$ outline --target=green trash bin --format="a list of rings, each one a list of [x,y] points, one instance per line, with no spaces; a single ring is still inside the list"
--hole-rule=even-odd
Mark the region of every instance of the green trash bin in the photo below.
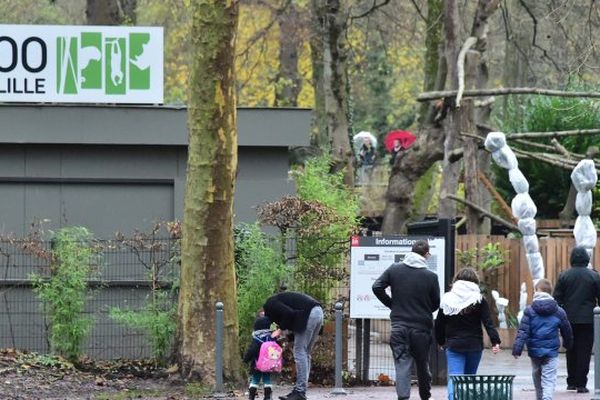
[[[513,400],[513,390],[512,385],[515,375],[449,375],[453,382],[454,394],[454,400]]]

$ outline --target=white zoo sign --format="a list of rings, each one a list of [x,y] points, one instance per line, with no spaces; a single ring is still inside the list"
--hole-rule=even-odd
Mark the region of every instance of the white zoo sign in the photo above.
[[[441,237],[401,236],[367,237],[355,236],[351,238],[350,302],[350,318],[389,319],[390,309],[383,305],[375,296],[372,291],[372,286],[375,280],[391,265],[402,261],[405,255],[410,252],[414,243],[420,239],[428,240],[431,256],[427,260],[428,269],[437,274],[440,288],[440,294],[443,294],[445,286],[445,239]]]
[[[137,103],[154,104],[163,102],[163,27],[55,26],[27,25],[0,25],[0,102],[126,103]]]

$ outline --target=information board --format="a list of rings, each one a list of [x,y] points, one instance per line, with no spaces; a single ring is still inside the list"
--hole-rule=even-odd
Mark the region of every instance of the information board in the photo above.
[[[350,318],[377,319],[389,319],[390,309],[383,305],[375,296],[372,291],[372,286],[375,281],[388,267],[394,263],[402,262],[406,254],[410,252],[413,244],[418,240],[423,239],[428,240],[431,256],[427,260],[428,268],[437,274],[441,293],[442,295],[445,287],[444,277],[445,273],[445,241],[444,237],[395,236],[371,237],[355,236],[351,238],[350,302]],[[391,295],[390,287],[387,293]]]

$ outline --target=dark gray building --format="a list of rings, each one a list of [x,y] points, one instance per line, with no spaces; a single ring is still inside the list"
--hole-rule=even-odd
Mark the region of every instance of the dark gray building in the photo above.
[[[126,234],[136,229],[144,229],[158,219],[170,220],[182,217],[187,153],[187,114],[185,109],[173,107],[0,105],[0,234],[14,233],[18,236],[25,234],[34,220],[47,220],[44,228],[55,229],[69,225],[87,226],[97,237],[112,237],[117,230]],[[255,221],[255,206],[294,191],[288,176],[288,151],[290,146],[304,146],[309,144],[310,111],[299,109],[238,109],[239,168],[235,199],[236,222]]]
[[[182,217],[187,154],[187,114],[184,108],[163,107],[60,106],[0,105],[0,234],[14,233],[18,236],[26,235],[33,220],[46,219],[45,230],[77,225],[88,227],[98,238],[112,238],[117,230],[126,234],[152,226],[157,219],[170,220]],[[255,206],[263,202],[277,199],[295,189],[288,178],[289,147],[308,145],[309,139],[310,111],[295,109],[240,109],[238,113],[239,169],[235,198],[236,222],[256,220]],[[139,254],[112,247],[104,249],[98,268],[103,284],[88,303],[85,312],[95,320],[84,348],[85,354],[95,358],[143,358],[152,355],[147,332],[128,328],[115,322],[108,314],[112,307],[137,310],[145,306],[149,292],[148,265],[160,258],[172,260],[167,250],[158,255],[145,251]],[[48,321],[39,299],[32,291],[30,273],[44,271],[46,262],[25,251],[20,244],[0,240],[0,346],[48,352]]]

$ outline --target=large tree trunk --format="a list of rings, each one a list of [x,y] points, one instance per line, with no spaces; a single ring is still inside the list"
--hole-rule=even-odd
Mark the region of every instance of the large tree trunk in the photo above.
[[[429,108],[422,108],[416,142],[408,151],[402,152],[396,159],[391,172],[386,193],[386,203],[382,227],[382,231],[386,234],[402,233],[413,208],[413,193],[417,181],[433,164],[443,158],[443,148],[444,136],[443,129],[434,121],[436,114],[436,109],[429,104]],[[444,88],[446,76],[446,65],[445,58],[440,54],[442,22],[441,17],[444,5],[443,0],[428,0],[427,30],[426,43],[426,58],[424,90],[439,89]],[[436,63],[436,68],[432,67],[429,63]]]
[[[499,0],[479,0],[470,36],[477,38],[475,48],[467,54],[467,70],[465,86],[468,88],[481,89],[487,88],[489,78],[487,62],[487,36],[488,20],[491,14],[497,9],[499,4]],[[486,176],[491,176],[491,154],[479,148],[479,144],[472,139],[465,139],[465,158],[464,162],[465,168],[465,195],[466,199],[478,205],[488,212],[491,212],[492,197],[479,178],[480,172]],[[491,102],[485,100],[486,105],[478,107],[474,110],[462,110],[469,113],[468,122],[462,129],[463,132],[470,132],[485,136],[486,132],[481,131],[476,126],[488,126],[491,112]],[[478,234],[489,234],[491,230],[491,220],[480,215],[475,210],[467,208],[467,233]],[[474,101],[468,101],[469,107],[474,107]]]
[[[442,164],[442,181],[440,187],[440,198],[438,215],[442,218],[454,218],[456,214],[456,205],[454,201],[444,195],[449,194],[456,194],[461,166],[460,160],[453,160],[451,157],[453,150],[461,145],[459,136],[461,127],[461,117],[462,109],[453,106],[449,108],[447,120],[445,125],[444,158]],[[459,16],[458,9],[457,0],[446,0],[444,11],[444,50],[447,66],[447,85],[452,90],[458,89],[457,61],[460,44]]]
[[[348,117],[346,63],[347,53],[345,39],[347,19],[339,0],[325,0],[325,30],[323,52],[323,71],[326,118],[328,130],[331,142],[331,152],[335,165],[336,170],[344,169],[345,183],[352,188],[354,180],[354,157],[349,137],[349,124]]]
[[[86,13],[87,23],[90,25],[112,25],[135,24],[136,20],[136,12],[137,0],[86,0]]]
[[[330,150],[331,145],[327,128],[327,121],[325,108],[324,69],[324,44],[326,7],[322,0],[312,0],[311,3],[310,41],[312,73],[312,82],[314,90],[315,101],[313,113],[311,144],[321,149]]]
[[[190,75],[188,107],[189,142],[182,245],[182,260],[176,344],[178,362],[182,375],[189,379],[198,379],[209,384],[214,383],[215,353],[215,305],[218,300],[224,302],[224,371],[226,379],[239,381],[241,368],[239,353],[233,242],[233,199],[237,159],[236,108],[234,58],[238,15],[238,2],[229,0],[200,0],[192,2],[192,30],[191,35],[193,59]]]
[[[295,6],[293,1],[290,1],[277,19],[279,28],[279,69],[276,80],[275,106],[280,107],[296,107],[298,98],[301,88],[301,79],[298,67],[298,57],[300,46],[299,24],[300,18],[299,13]]]

